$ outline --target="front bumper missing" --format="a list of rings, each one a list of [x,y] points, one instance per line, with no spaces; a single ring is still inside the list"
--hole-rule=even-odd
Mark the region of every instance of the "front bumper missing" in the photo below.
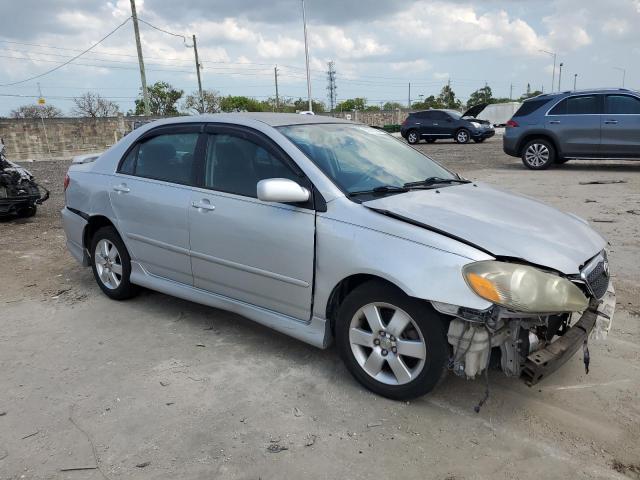
[[[592,332],[595,339],[604,339],[611,327],[615,306],[615,290],[610,282],[607,292],[597,305],[592,305],[566,333],[543,349],[531,353],[527,358],[522,370],[521,377],[526,384],[530,386],[534,385],[551,374],[567,362],[586,341]]]

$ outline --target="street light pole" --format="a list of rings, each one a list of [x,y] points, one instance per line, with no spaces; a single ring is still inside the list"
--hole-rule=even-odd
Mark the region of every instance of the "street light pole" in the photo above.
[[[562,71],[563,63],[561,62],[559,66],[559,74],[558,87],[558,91],[561,91],[561,87]]]
[[[556,66],[557,54],[554,52],[552,52],[544,50],[540,50],[540,52],[553,56],[554,61],[553,66],[552,77],[551,92],[549,93],[552,93],[554,89],[555,79],[555,72]]]
[[[304,33],[305,50],[306,66],[307,87],[308,93],[308,110],[313,111],[312,107],[311,88],[310,77],[309,60],[308,45],[307,32],[306,19],[305,8],[305,4],[304,0],[301,0],[302,4],[302,10]]]
[[[613,67],[613,68],[622,72],[622,88],[626,87],[625,86],[625,83],[626,69],[625,69],[621,67]]]
[[[576,90],[576,86],[578,74],[576,74],[578,73],[574,74],[574,83],[573,88],[574,92]]]

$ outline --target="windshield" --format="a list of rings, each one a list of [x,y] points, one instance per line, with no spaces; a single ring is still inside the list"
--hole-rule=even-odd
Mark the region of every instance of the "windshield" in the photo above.
[[[446,112],[456,120],[460,119],[462,116],[463,115],[459,112],[455,110],[446,110]]]
[[[351,193],[383,187],[401,187],[410,182],[418,182],[433,177],[456,180],[456,176],[421,153],[382,131],[366,126],[346,124],[308,124],[279,127],[277,129],[290,140],[345,192]],[[384,193],[393,193],[390,188]]]

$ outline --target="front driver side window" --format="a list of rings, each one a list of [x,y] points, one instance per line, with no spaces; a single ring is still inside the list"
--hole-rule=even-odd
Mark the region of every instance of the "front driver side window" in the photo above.
[[[257,194],[257,184],[260,180],[272,178],[286,178],[302,184],[302,179],[286,164],[263,147],[249,140],[233,134],[211,134],[209,138],[206,156],[204,186],[210,189],[256,198]]]

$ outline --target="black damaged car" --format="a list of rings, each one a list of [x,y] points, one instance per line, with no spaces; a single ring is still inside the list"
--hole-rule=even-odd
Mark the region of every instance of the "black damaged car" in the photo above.
[[[495,130],[488,121],[474,118],[486,105],[480,104],[469,109],[463,114],[455,110],[443,109],[432,109],[410,113],[408,118],[401,124],[401,135],[411,144],[416,144],[423,139],[428,143],[433,143],[439,139],[453,138],[458,143],[467,143],[471,140],[479,143],[495,135]]]
[[[49,195],[48,190],[38,185],[29,171],[10,161],[6,158],[4,142],[0,139],[0,217],[3,217],[16,215],[20,217],[30,217],[35,215],[37,211],[37,205],[41,204],[48,199]]]

